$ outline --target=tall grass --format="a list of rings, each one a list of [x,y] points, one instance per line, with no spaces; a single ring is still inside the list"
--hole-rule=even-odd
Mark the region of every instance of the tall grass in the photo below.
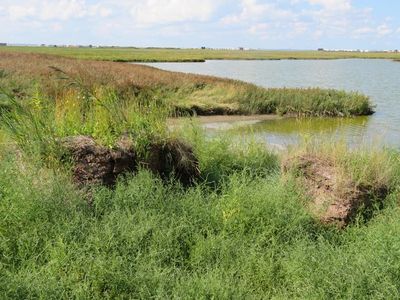
[[[286,88],[274,89],[266,89],[242,82],[212,77],[163,71],[145,66],[128,64],[92,61],[82,61],[35,54],[5,53],[0,53],[0,69],[7,71],[7,77],[0,79],[0,83],[6,86],[17,96],[21,98],[30,98],[36,91],[31,87],[39,84],[44,95],[53,99],[59,99],[63,97],[72,97],[71,92],[59,78],[63,73],[74,79],[73,87],[79,86],[84,87],[83,91],[89,91],[93,94],[83,93],[81,101],[88,104],[95,93],[106,93],[108,88],[119,98],[123,98],[127,101],[131,101],[133,95],[136,100],[139,98],[146,102],[153,102],[153,106],[166,105],[170,107],[170,116],[193,114],[213,115],[218,114],[272,114],[310,116],[338,116],[367,115],[373,113],[373,107],[368,97],[357,93],[350,93],[342,91],[319,89],[290,89]]]
[[[387,207],[367,225],[356,225],[344,231],[323,227],[316,223],[302,204],[302,197],[293,184],[281,181],[279,174],[260,175],[243,170],[225,173],[218,191],[201,184],[186,190],[173,182],[165,184],[144,170],[134,177],[121,179],[115,191],[102,188],[94,189],[92,206],[88,206],[82,195],[69,182],[67,178],[42,168],[32,167],[26,161],[22,169],[12,153],[0,160],[0,185],[1,189],[0,214],[0,255],[1,277],[0,294],[2,298],[89,298],[93,299],[116,298],[183,298],[187,299],[210,298],[318,298],[391,299],[399,297],[399,250],[400,211],[397,205],[397,194],[392,194],[387,200]],[[219,154],[209,154],[209,161],[218,161]]]
[[[166,105],[154,98],[150,101],[139,96],[132,95],[129,99],[121,96],[113,88],[96,86],[88,87],[78,80],[63,72],[65,83],[68,88],[62,89],[60,93],[55,99],[46,95],[39,86],[33,97],[26,99],[19,99],[14,95],[2,89],[2,95],[10,109],[2,113],[2,127],[26,154],[32,155],[36,154],[47,160],[58,160],[61,154],[59,144],[60,138],[79,135],[86,135],[94,137],[97,141],[111,148],[123,134],[130,134],[138,150],[143,149],[154,139],[163,139],[167,133],[166,120],[169,110]]]
[[[321,142],[311,139],[291,149],[284,156],[290,157],[298,157],[302,156],[315,157],[328,161],[343,172],[343,176],[351,179],[355,184],[363,186],[372,187],[385,186],[395,190],[400,183],[400,179],[398,171],[400,168],[400,157],[396,151],[374,147],[361,146],[355,149],[351,149],[343,142],[330,143],[326,141]]]
[[[373,113],[373,109],[371,104],[369,98],[361,94],[354,92],[348,92],[328,89],[326,90],[317,88],[299,89],[262,89],[254,87],[244,93],[240,100],[240,109],[249,113],[262,113],[266,114],[271,113],[282,115],[313,116],[351,116],[368,115]]]

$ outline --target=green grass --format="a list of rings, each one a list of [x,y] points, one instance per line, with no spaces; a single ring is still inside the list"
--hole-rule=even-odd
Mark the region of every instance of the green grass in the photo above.
[[[307,89],[291,88],[272,88],[268,89],[244,82],[205,76],[168,72],[145,66],[120,63],[89,61],[84,61],[73,59],[65,59],[55,56],[14,53],[0,53],[0,69],[3,75],[0,79],[0,85],[11,94],[20,99],[30,99],[36,97],[39,90],[41,96],[56,100],[57,105],[66,106],[75,104],[82,106],[94,99],[97,104],[115,102],[124,105],[141,104],[168,107],[171,116],[178,116],[190,114],[207,115],[242,114],[271,114],[305,116],[343,116],[366,115],[373,113],[373,106],[367,96],[354,92],[349,92],[327,89],[311,88]]]
[[[220,180],[217,189],[203,183],[186,190],[173,182],[165,184],[144,170],[135,177],[121,178],[116,189],[96,188],[92,191],[92,204],[88,205],[83,194],[70,184],[68,177],[44,168],[38,168],[10,153],[1,152],[0,169],[1,200],[0,205],[0,297],[5,298],[47,298],[62,299],[147,298],[223,299],[227,298],[376,299],[394,299],[400,296],[399,232],[400,228],[400,210],[397,205],[398,193],[392,193],[386,201],[385,207],[368,224],[358,223],[343,232],[317,224],[303,204],[304,198],[294,185],[281,179],[275,160],[266,160],[261,148],[235,149],[225,160],[222,156],[227,141],[206,141],[197,135],[196,147],[201,153],[201,169],[206,172],[214,167],[219,173]],[[243,151],[252,155],[243,160]],[[232,169],[234,161],[240,162]]]
[[[173,49],[157,48],[153,49],[135,48],[65,48],[43,47],[1,47],[0,52],[13,51],[33,53],[37,53],[52,54],[75,58],[95,60],[121,61],[126,62],[174,62],[197,61],[224,59],[256,60],[293,59],[346,59],[357,58],[380,59],[400,59],[400,53],[368,52],[370,53],[344,52],[311,51],[293,51],[271,50],[253,50],[249,51],[229,50]]]
[[[24,69],[15,64],[18,60],[0,61],[6,67],[1,79],[0,152],[0,299],[163,299],[168,298],[191,299],[271,298],[278,299],[369,299],[395,299],[400,297],[400,267],[399,252],[400,210],[398,206],[400,163],[400,153],[386,150],[351,151],[340,146],[308,145],[293,151],[323,154],[342,167],[357,182],[373,184],[383,183],[391,190],[381,209],[375,209],[370,220],[359,218],[348,229],[342,230],[320,224],[307,209],[308,198],[296,182],[280,173],[281,154],[274,153],[252,139],[242,140],[229,135],[212,138],[192,123],[185,124],[183,131],[168,131],[165,120],[171,113],[170,101],[201,103],[209,105],[216,99],[230,106],[253,112],[311,115],[310,108],[318,115],[357,114],[370,107],[367,97],[342,92],[313,89],[304,90],[264,89],[238,82],[165,72],[145,67],[127,67],[123,64],[91,62],[87,65],[74,60],[60,62],[59,58],[46,58],[57,66],[70,67],[67,72],[52,73],[47,70],[48,61],[39,56],[17,56],[32,63]],[[60,162],[59,138],[81,134],[94,136],[100,142],[111,147],[120,135],[127,132],[131,134],[137,147],[144,149],[151,140],[175,137],[188,141],[193,147],[202,175],[194,186],[185,188],[172,178],[164,181],[145,170],[119,177],[115,190],[99,186],[81,189],[74,185],[68,167]]]

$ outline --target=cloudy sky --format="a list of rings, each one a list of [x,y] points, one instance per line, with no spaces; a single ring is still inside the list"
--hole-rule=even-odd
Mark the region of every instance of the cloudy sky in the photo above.
[[[400,1],[394,0],[165,0],[0,0],[0,42],[16,43],[81,44],[135,46],[212,47],[245,47],[269,49],[313,49],[318,47],[333,48],[388,49],[400,48]]]

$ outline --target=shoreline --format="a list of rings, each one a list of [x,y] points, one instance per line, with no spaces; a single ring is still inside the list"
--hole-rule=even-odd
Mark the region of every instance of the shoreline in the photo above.
[[[290,116],[281,116],[274,114],[255,114],[251,115],[220,115],[200,116],[196,116],[187,118],[183,117],[167,118],[167,125],[175,125],[179,124],[182,120],[187,119],[194,119],[198,121],[202,124],[213,123],[229,123],[233,122],[252,121],[280,120],[283,119],[290,118]]]

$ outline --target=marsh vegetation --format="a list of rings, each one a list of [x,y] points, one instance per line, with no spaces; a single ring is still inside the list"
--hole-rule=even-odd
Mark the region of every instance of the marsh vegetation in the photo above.
[[[372,108],[367,96],[331,90],[265,89],[237,81],[167,72],[148,67],[107,62],[81,61],[44,55],[1,53],[0,58],[1,79],[0,192],[0,294],[2,298],[258,298],[396,298],[400,297],[398,251],[399,247],[400,211],[398,204],[400,157],[396,150],[349,150],[345,146],[310,143],[279,155],[253,139],[243,144],[228,134],[210,138],[191,120],[182,129],[168,130],[166,123],[168,117],[202,106],[234,113],[274,113],[313,116],[355,115],[371,113]],[[81,188],[72,181],[71,161],[67,161],[59,142],[64,138],[78,135],[89,136],[105,149],[114,150],[120,138],[127,135],[139,157],[145,161],[152,152],[153,143],[165,145],[176,138],[190,144],[197,161],[199,176],[189,185],[184,185],[173,173],[160,177],[143,164],[133,171],[120,174],[112,188],[96,183]],[[298,157],[317,157],[333,166],[336,174],[346,174],[345,187],[359,191],[361,187],[371,191],[372,206],[359,205],[346,228],[321,222],[308,207],[312,199],[299,171],[282,172],[281,162]],[[385,194],[375,193],[374,186],[385,188]]]

